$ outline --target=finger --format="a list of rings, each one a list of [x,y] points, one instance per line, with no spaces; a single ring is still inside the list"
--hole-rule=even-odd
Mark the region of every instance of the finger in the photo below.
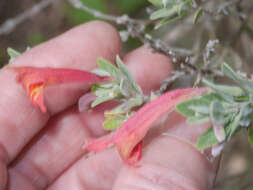
[[[12,176],[12,173],[19,173],[26,176],[26,179],[30,179],[25,183],[31,183],[36,184],[35,187],[43,188],[50,183],[70,165],[79,158],[83,153],[82,147],[86,138],[91,135],[94,137],[103,134],[102,127],[104,109],[108,109],[103,105],[90,112],[79,114],[72,111],[63,114],[50,123],[45,132],[31,148],[31,149],[22,156],[22,160],[18,161],[11,171],[10,175]],[[134,75],[138,82],[145,91],[148,92],[158,86],[171,72],[171,63],[169,59],[158,54],[153,54],[151,50],[145,47],[142,47],[127,55],[124,61],[134,74]],[[87,178],[85,183],[89,181],[93,184],[86,184],[89,186],[100,185],[96,183],[97,179],[91,180]],[[73,170],[80,169],[80,167],[85,168],[91,165],[84,163],[84,166],[76,166]],[[116,163],[108,166],[113,172],[116,168]],[[113,177],[108,178],[106,183],[112,184]],[[13,188],[17,186],[15,178],[12,180]],[[146,77],[142,77],[147,75],[152,82],[146,83]],[[104,173],[97,172],[98,177],[103,177]],[[104,163],[99,163],[97,170],[102,169],[101,166]],[[139,73],[135,72],[141,67],[142,68]],[[44,180],[36,181],[36,179],[46,179]],[[155,63],[156,69],[152,69]],[[71,154],[65,154],[71,150]],[[82,159],[81,164],[86,161]],[[80,173],[86,170],[84,168]],[[85,178],[89,177],[88,173]],[[73,176],[72,174],[65,174]],[[110,157],[111,153],[107,156]],[[99,158],[100,161],[103,158]],[[96,161],[91,161],[95,163]]]
[[[161,135],[161,130],[154,135],[153,133],[146,142],[143,154],[143,157],[140,163],[140,167],[136,168],[123,167],[114,185],[113,189],[132,190],[143,189],[147,188],[160,190],[169,189],[182,189],[193,190],[212,189],[218,167],[219,159],[212,163],[207,160],[205,155],[201,154],[195,147],[194,145],[198,136],[207,128],[207,124],[195,126],[190,126],[185,124],[185,119],[176,113],[171,113],[168,118],[169,118],[164,127],[167,134],[165,135]]]
[[[120,53],[120,41],[117,33],[115,29],[109,25],[101,22],[93,22],[77,27],[54,39],[30,50],[19,57],[11,66],[22,66],[26,65],[44,67],[64,67],[90,70],[96,66],[96,60],[98,56],[102,56],[110,60],[113,60],[116,54]],[[0,96],[0,110],[1,114],[0,121],[0,141],[2,153],[1,155],[6,162],[10,162],[24,146],[45,124],[49,118],[49,114],[42,114],[38,109],[33,106],[21,86],[22,85],[16,83],[14,73],[7,69],[2,69],[0,72],[0,85],[2,89],[5,89]],[[76,102],[77,98],[83,93],[87,86],[73,85],[71,88],[71,93],[63,86],[54,89],[54,94],[49,98],[47,102],[50,112],[55,113],[60,111],[72,104]]]

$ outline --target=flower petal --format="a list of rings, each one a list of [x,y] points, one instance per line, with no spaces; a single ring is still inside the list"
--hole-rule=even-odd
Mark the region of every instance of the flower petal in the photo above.
[[[112,134],[107,135],[101,138],[89,142],[86,148],[87,150],[97,152],[106,148],[110,144],[114,143],[117,147],[120,155],[123,161],[132,165],[139,160],[137,159],[133,159],[134,161],[127,162],[131,160],[133,156],[137,156],[133,152],[144,137],[149,129],[153,123],[163,116],[166,112],[171,111],[175,106],[177,104],[182,101],[186,100],[192,97],[197,96],[209,90],[205,88],[200,89],[192,88],[188,89],[181,89],[172,91],[165,94],[161,96],[155,100],[149,103],[143,107],[135,114],[118,128],[118,130]],[[140,153],[137,154],[141,155]]]
[[[66,83],[73,83],[77,82],[88,83],[95,83],[103,81],[106,77],[101,77],[97,75],[90,72],[78,70],[71,69],[53,68],[46,68],[26,67],[16,67],[12,68],[9,68],[18,74],[17,77],[17,81],[20,82],[29,95],[30,98],[33,104],[35,104],[39,106],[42,112],[46,112],[46,108],[44,103],[43,92],[45,87],[50,85],[54,85]]]

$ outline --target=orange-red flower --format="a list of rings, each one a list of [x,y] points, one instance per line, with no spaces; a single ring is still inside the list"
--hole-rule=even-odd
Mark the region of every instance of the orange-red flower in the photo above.
[[[46,107],[44,103],[43,93],[44,89],[46,86],[59,84],[66,83],[72,83],[76,82],[87,83],[96,83],[102,81],[104,78],[90,72],[78,70],[57,68],[56,69],[50,68],[23,67],[13,67],[15,68],[10,68],[18,74],[17,77],[17,81],[21,83],[24,88],[27,92],[33,104],[38,105],[43,113],[47,111]]]
[[[143,107],[137,112],[113,133],[107,135],[98,139],[93,139],[88,142],[86,149],[89,151],[98,152],[106,148],[111,144],[115,144],[121,157],[126,164],[131,165],[135,165],[141,157],[141,152],[142,140],[148,131],[152,124],[160,118],[167,112],[173,110],[176,104],[183,101],[195,96],[199,95],[207,91],[207,89],[200,89],[191,88],[187,89],[181,89],[172,91],[165,94],[153,101],[149,103]]]

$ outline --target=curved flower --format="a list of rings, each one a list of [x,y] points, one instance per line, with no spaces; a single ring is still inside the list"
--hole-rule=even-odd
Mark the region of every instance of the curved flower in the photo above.
[[[70,69],[54,68],[47,68],[25,67],[15,67],[10,69],[12,70],[18,74],[17,77],[17,81],[21,83],[23,87],[27,92],[33,104],[38,105],[43,113],[47,111],[46,107],[44,103],[43,92],[45,87],[47,86],[66,83],[72,83],[76,82],[87,83],[95,83],[103,81],[105,77],[101,77],[97,75],[90,72],[78,70]]]
[[[137,161],[139,161],[141,157],[141,146],[142,140],[147,133],[152,124],[160,118],[166,113],[173,110],[176,104],[193,97],[201,94],[208,91],[206,88],[199,89],[193,88],[187,89],[181,89],[172,91],[165,94],[161,96],[155,100],[149,103],[143,107],[138,111],[129,119],[118,128],[118,130],[101,138],[89,140],[86,149],[89,151],[98,152],[106,148],[111,144],[116,145],[119,153],[124,162],[130,165],[135,165]]]

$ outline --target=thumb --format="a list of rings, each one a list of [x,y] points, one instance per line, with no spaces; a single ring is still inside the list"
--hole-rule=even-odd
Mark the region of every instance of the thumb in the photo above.
[[[119,189],[126,190],[148,189],[165,190],[169,189],[174,190],[211,190],[214,183],[219,161],[217,160],[213,162],[208,161],[205,155],[201,154],[194,146],[196,139],[203,131],[203,129],[206,129],[206,125],[198,126],[189,126],[185,124],[185,119],[177,114],[173,113],[165,123],[167,129],[168,135],[160,135],[152,138],[145,147],[143,152],[143,156],[138,167],[134,168],[132,167],[124,166],[115,182],[113,190]]]

